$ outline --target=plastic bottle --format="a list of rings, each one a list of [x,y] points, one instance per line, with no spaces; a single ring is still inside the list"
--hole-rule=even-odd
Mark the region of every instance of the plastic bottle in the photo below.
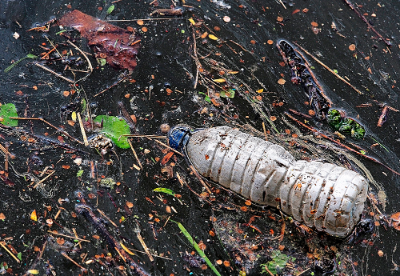
[[[368,183],[361,175],[353,171],[333,164],[314,161],[295,160],[293,156],[281,146],[260,139],[227,126],[217,127],[192,131],[188,126],[176,126],[169,131],[168,135],[170,146],[176,149],[183,150],[192,164],[201,175],[230,189],[260,205],[266,205],[279,208],[288,215],[308,226],[340,238],[346,237],[353,229],[360,219],[367,195]]]

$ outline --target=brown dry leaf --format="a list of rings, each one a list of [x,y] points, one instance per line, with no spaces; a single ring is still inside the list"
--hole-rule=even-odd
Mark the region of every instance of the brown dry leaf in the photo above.
[[[140,46],[140,37],[134,33],[101,20],[86,14],[78,10],[74,10],[66,14],[58,20],[59,25],[66,27],[70,27],[80,32],[81,36],[88,40],[88,45],[92,47],[96,55],[105,54],[107,63],[111,66],[117,69],[127,69],[132,72],[137,65],[136,57]]]
[[[286,82],[286,80],[282,78],[280,79],[279,79],[277,83],[281,85],[284,85]]]
[[[393,214],[392,214],[390,218],[391,218],[392,222],[391,224],[393,228],[400,231],[400,212],[398,212]]]
[[[128,201],[127,200],[126,204],[128,208],[133,208],[133,203]]]
[[[293,15],[301,11],[299,10],[301,9],[297,9],[293,11],[292,14]]]

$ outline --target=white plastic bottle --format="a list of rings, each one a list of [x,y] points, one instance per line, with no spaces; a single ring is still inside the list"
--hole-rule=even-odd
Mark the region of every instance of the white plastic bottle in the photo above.
[[[171,146],[177,149],[183,149],[191,163],[201,175],[230,189],[258,204],[279,207],[282,211],[308,226],[337,237],[346,237],[353,229],[360,219],[367,195],[368,183],[361,175],[353,171],[333,164],[314,161],[296,161],[292,155],[282,147],[226,126],[191,131],[188,126],[176,126],[170,130],[168,137]]]

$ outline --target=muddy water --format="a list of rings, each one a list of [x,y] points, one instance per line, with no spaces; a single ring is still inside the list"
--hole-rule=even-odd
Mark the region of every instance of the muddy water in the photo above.
[[[135,22],[116,22],[121,27],[148,28],[142,35],[142,46],[139,52],[138,65],[133,75],[136,82],[123,82],[99,96],[94,95],[116,82],[120,73],[106,66],[93,72],[89,78],[80,84],[81,92],[69,97],[63,97],[63,91],[72,89],[68,83],[42,70],[26,60],[7,73],[2,72],[8,65],[30,53],[37,55],[44,51],[39,45],[48,42],[42,33],[26,32],[32,27],[68,12],[70,7],[99,18],[113,20],[147,18],[155,8],[147,1],[121,1],[115,4],[115,10],[107,16],[111,1],[1,1],[1,7],[0,98],[1,103],[15,103],[20,116],[42,117],[56,126],[63,126],[68,133],[81,139],[80,127],[67,125],[70,114],[62,113],[62,107],[86,97],[93,114],[121,115],[117,102],[122,101],[130,114],[136,114],[138,133],[155,134],[162,123],[186,123],[196,127],[226,124],[221,117],[207,115],[219,113],[196,92],[206,92],[206,87],[200,85],[194,90],[196,67],[190,52],[192,48],[192,30],[187,19],[193,17],[195,21],[202,21],[223,41],[234,41],[229,48],[210,39],[198,45],[201,56],[219,57],[247,83],[270,93],[262,93],[266,110],[279,119],[274,123],[282,134],[286,126],[282,112],[292,108],[307,114],[309,107],[303,103],[307,100],[301,87],[291,84],[289,68],[279,64],[282,60],[274,44],[279,39],[296,42],[348,80],[364,94],[360,95],[309,58],[313,70],[336,108],[345,110],[348,116],[356,118],[367,130],[364,140],[349,140],[365,149],[368,153],[399,172],[399,112],[390,110],[384,127],[376,127],[384,103],[398,110],[399,35],[396,21],[400,5],[387,1],[376,3],[365,1],[358,3],[372,26],[393,44],[389,49],[343,1],[284,2],[286,9],[279,2],[249,1],[187,1],[186,5],[193,6],[183,17],[161,20],[145,21],[142,27]],[[0,224],[2,237],[21,254],[21,265],[3,250],[0,260],[7,263],[14,274],[37,268],[41,274],[53,270],[58,274],[78,275],[80,269],[60,254],[65,251],[74,259],[97,274],[119,273],[117,267],[125,264],[101,236],[101,231],[78,214],[74,216],[77,190],[84,193],[88,205],[105,213],[120,226],[118,230],[108,222],[106,226],[114,237],[130,248],[143,250],[133,230],[138,223],[147,246],[160,256],[152,264],[144,253],[131,257],[153,275],[189,275],[189,270],[199,275],[213,275],[210,270],[201,271],[195,260],[185,254],[193,250],[176,225],[166,221],[171,214],[166,211],[166,206],[173,206],[178,214],[172,213],[173,220],[182,222],[195,239],[206,244],[206,253],[211,260],[230,260],[231,268],[216,266],[222,275],[237,275],[242,263],[234,267],[235,259],[230,259],[233,248],[239,244],[225,242],[228,234],[210,221],[213,209],[221,209],[219,205],[208,205],[176,180],[161,174],[157,157],[164,157],[158,145],[146,139],[134,139],[133,144],[144,166],[140,172],[131,166],[136,162],[130,151],[118,149],[104,159],[92,150],[65,139],[81,152],[68,153],[41,140],[37,144],[21,142],[20,134],[2,131],[2,143],[11,142],[10,149],[16,156],[10,176],[16,186],[1,185],[1,211],[6,217]],[[394,230],[377,227],[375,238],[363,237],[346,251],[347,256],[359,265],[341,271],[348,274],[386,275],[400,260],[396,242],[400,234]],[[387,197],[385,213],[390,214],[400,210],[398,201],[399,177],[374,162],[359,158],[378,183],[370,186],[376,194],[381,187]],[[242,96],[232,99],[228,112],[238,115],[237,123],[250,125],[262,131],[262,119]],[[31,160],[36,151],[43,162],[29,165],[29,172],[43,170],[54,163],[54,176],[40,189],[33,189],[23,172],[28,172],[27,159]],[[49,238],[47,230],[51,230],[73,236],[73,230],[90,241],[71,248],[63,247]],[[20,121],[20,126],[40,137],[45,136],[57,140],[59,133],[40,122]],[[292,252],[308,272],[323,273],[314,265],[316,260],[305,260],[310,250],[298,242]],[[98,174],[110,177],[121,184],[111,189],[102,187],[90,175],[90,161],[97,165]],[[188,172],[184,160],[176,159],[176,170],[201,194],[200,184]],[[182,195],[182,203],[171,197],[163,194],[163,203],[152,190],[158,186],[167,187]],[[310,119],[311,124],[322,131],[333,132],[325,123]],[[60,30],[54,26],[46,36],[60,43],[64,40],[55,34]],[[310,156],[315,159],[337,160],[332,151],[326,151],[326,156]],[[224,195],[221,201],[231,207],[244,202],[234,202]],[[234,212],[232,216],[242,223],[249,219],[241,213]],[[247,263],[253,275],[261,273],[258,265]],[[55,217],[59,209],[61,213],[50,228],[46,219]],[[216,214],[218,223],[225,218],[227,210]],[[104,264],[88,264],[84,261],[97,258]],[[219,239],[209,235],[211,228],[222,235]],[[39,221],[30,220],[32,210],[38,213]],[[72,162],[78,156],[84,160],[80,167]],[[119,261],[113,262],[104,257],[109,252]],[[161,8],[169,7],[170,2],[159,1]],[[272,102],[284,102],[283,107],[273,107]],[[180,91],[167,96],[166,88]],[[278,85],[277,80],[284,77],[286,85]],[[198,114],[204,107],[210,108],[208,113]],[[348,50],[351,43],[356,45],[356,51]],[[90,53],[84,42],[78,45]],[[15,31],[21,36],[17,40],[12,37]],[[132,208],[125,207],[127,201],[134,203]],[[383,250],[384,256],[378,258],[378,250]],[[224,22],[223,16],[229,16],[230,22]],[[83,170],[82,177],[77,177],[78,170]],[[44,253],[39,257],[38,249],[42,251],[45,243]],[[263,225],[266,232],[273,226]],[[292,242],[283,241],[289,249]],[[269,261],[267,256],[257,262]],[[362,239],[372,240],[367,245]],[[157,215],[161,222],[154,222]],[[235,223],[224,224],[234,227]]]

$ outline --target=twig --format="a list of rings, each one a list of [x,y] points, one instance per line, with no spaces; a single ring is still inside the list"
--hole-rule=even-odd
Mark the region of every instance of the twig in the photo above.
[[[192,27],[193,46],[194,59],[196,64],[196,74],[194,86],[194,89],[198,88],[197,87],[199,75],[199,69],[201,68],[201,64],[198,58],[197,49],[196,39],[195,34],[194,28]]]
[[[130,140],[131,139],[127,139],[128,143],[129,143],[130,147],[132,150],[133,154],[136,159],[138,164],[139,164],[140,168],[143,169],[143,167],[137,155],[135,150],[134,149]]]
[[[72,228],[72,230],[74,234],[76,239],[79,239],[79,237],[77,233],[75,228]],[[81,240],[80,242],[79,240],[78,245],[80,248],[81,249],[82,249]],[[82,261],[83,263],[83,260]]]
[[[189,165],[190,168],[193,172],[200,182],[205,188],[210,195],[212,195],[212,193],[210,189],[206,183],[204,182],[202,178],[193,166],[194,165]]]
[[[65,131],[58,128],[52,124],[48,122],[42,118],[36,118],[18,117],[10,117],[10,119],[23,120],[37,120],[41,121],[55,129],[68,137],[78,143],[82,144],[84,143],[80,141],[70,135]]]
[[[205,201],[209,203],[211,205],[213,204],[208,200],[201,196],[197,193],[189,186],[187,182],[182,179],[178,172],[176,172],[176,175],[178,180],[182,186],[184,185],[188,187],[191,192],[195,194],[198,198],[200,198]]]
[[[265,124],[266,123],[262,122],[262,126],[265,138],[266,141],[268,141],[267,136],[266,127],[265,129]]]
[[[119,20],[105,20],[103,21],[112,22],[133,22],[141,20],[143,21],[147,21],[162,20],[174,20],[172,19],[178,20],[178,19],[182,20],[185,18],[178,18],[172,17],[170,18],[153,18],[141,19]]]
[[[346,0],[344,0],[349,7],[367,24],[368,28],[372,30],[387,46],[392,46],[390,42],[383,38],[383,36],[374,29],[374,28],[360,11],[354,7],[354,6],[350,1]]]
[[[93,96],[96,97],[102,94],[113,87],[117,85],[121,82],[127,78],[123,77],[122,78],[110,86],[106,88],[100,92]]]
[[[180,152],[176,150],[165,144],[160,141],[153,139],[152,139],[148,137],[147,138],[149,139],[156,142],[157,143],[163,146],[176,153],[180,155],[180,156],[184,156],[185,155]]]
[[[61,256],[62,255],[73,263],[80,268],[85,271],[88,270],[77,263],[77,262],[68,256],[65,252],[61,252]]]
[[[48,230],[48,233],[50,233],[57,236],[61,236],[69,238],[74,240],[74,239],[85,242],[89,242],[91,241],[87,240],[77,237],[75,237],[63,234],[55,232],[55,231]]]
[[[63,76],[60,74],[55,72],[49,68],[48,67],[44,66],[37,62],[33,62],[33,64],[49,72],[66,81],[74,84],[75,82],[75,81]]]
[[[0,244],[1,248],[2,246],[4,250],[5,249],[7,252],[8,253],[19,263],[20,263],[20,260],[8,249],[5,245],[7,244],[3,241],[1,241]]]
[[[77,115],[81,131],[84,142],[84,145],[86,146],[90,145],[88,143],[87,137],[83,124],[80,113],[78,111]]]
[[[138,222],[136,222],[137,224],[136,228],[134,229],[135,233],[136,231],[137,237],[143,248],[145,252],[149,258],[152,263],[154,260],[154,259],[151,254],[142,237],[140,233],[139,225]]]
[[[88,65],[89,73],[85,76],[76,81],[76,83],[87,78],[93,71],[93,68],[91,63],[89,59],[85,53],[78,47],[75,44],[68,40],[67,42],[83,55],[88,63]]]
[[[389,109],[388,106],[384,105],[386,106],[384,106],[378,121],[377,125],[378,127],[382,127],[383,125],[386,121],[387,117],[387,113]]]
[[[167,139],[169,138],[165,136],[155,135],[150,135],[134,134],[123,134],[125,135],[121,135],[121,136],[137,138],[148,138],[163,139]]]
[[[282,1],[283,0],[279,0],[279,1],[286,10],[287,8],[286,7]]]
[[[321,65],[330,72],[334,75],[339,79],[345,83],[358,93],[361,95],[363,95],[363,93],[359,90],[356,88],[350,83],[335,72],[326,65],[321,61],[313,55],[310,53],[305,49],[295,42],[293,42],[294,44],[311,57],[318,63]]]
[[[52,172],[45,177],[35,184],[33,188],[36,189],[38,185],[42,183],[55,173],[55,171]]]
[[[374,158],[361,153],[358,151],[353,149],[348,146],[341,143],[311,127],[303,123],[292,116],[286,112],[285,111],[285,115],[286,115],[293,120],[302,126],[315,133],[316,133],[324,138],[329,140],[342,147],[363,157],[380,165],[384,167],[393,173],[397,175],[400,175],[400,173],[394,170],[393,169]]]
[[[114,227],[118,228],[118,225],[117,227],[116,223],[113,222],[104,212],[97,208],[97,211],[104,217],[112,224],[113,224]]]

